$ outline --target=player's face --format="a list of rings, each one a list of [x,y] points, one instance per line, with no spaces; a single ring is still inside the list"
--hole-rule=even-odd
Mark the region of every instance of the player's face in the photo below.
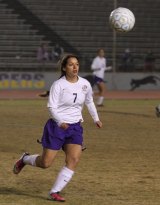
[[[68,59],[65,69],[66,73],[66,75],[70,77],[74,77],[78,75],[79,67],[79,63],[77,59],[73,57],[72,57]]]
[[[104,57],[105,54],[103,49],[99,50],[99,53],[98,53],[100,57]]]

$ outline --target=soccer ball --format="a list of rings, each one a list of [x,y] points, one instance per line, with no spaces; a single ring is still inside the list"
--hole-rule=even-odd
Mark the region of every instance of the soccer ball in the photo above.
[[[134,26],[135,22],[135,17],[133,13],[129,9],[121,7],[118,8],[112,11],[110,15],[109,20],[110,23],[112,28],[119,32],[127,32],[131,30]]]

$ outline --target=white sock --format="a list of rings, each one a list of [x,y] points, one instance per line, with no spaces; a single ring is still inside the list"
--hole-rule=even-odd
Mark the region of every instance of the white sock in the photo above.
[[[36,154],[34,155],[27,155],[23,158],[23,162],[28,165],[35,166],[36,166],[36,162],[35,162],[37,157],[40,155]]]
[[[102,96],[98,97],[97,101],[97,105],[102,105],[103,103],[104,98],[105,97]]]
[[[71,179],[74,173],[75,172],[71,170],[66,167],[63,167],[59,173],[55,182],[50,192],[51,193],[60,192],[68,183]]]

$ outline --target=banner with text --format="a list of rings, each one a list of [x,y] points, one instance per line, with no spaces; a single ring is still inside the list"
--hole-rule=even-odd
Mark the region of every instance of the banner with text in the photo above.
[[[42,73],[22,72],[24,73],[18,72],[0,72],[0,87],[1,91],[3,89],[44,89],[45,87],[45,81],[44,74]]]

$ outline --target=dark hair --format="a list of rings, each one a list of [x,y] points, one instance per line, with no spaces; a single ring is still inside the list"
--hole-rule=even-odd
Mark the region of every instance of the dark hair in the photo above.
[[[104,49],[103,48],[99,48],[97,51],[98,54],[100,51],[104,51]]]
[[[79,62],[79,58],[74,54],[66,54],[60,59],[59,64],[59,68],[61,72],[60,78],[66,75],[66,71],[64,71],[64,69],[66,66],[69,58],[76,58]]]

